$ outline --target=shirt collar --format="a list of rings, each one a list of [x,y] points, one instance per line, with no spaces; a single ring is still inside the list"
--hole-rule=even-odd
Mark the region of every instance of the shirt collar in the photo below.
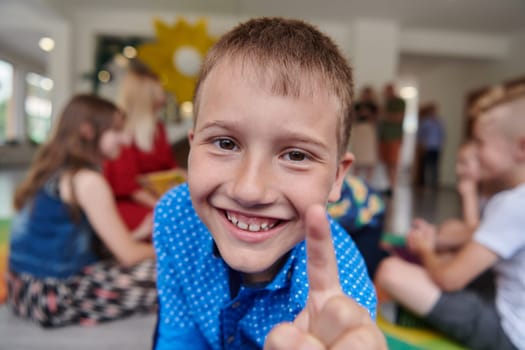
[[[288,286],[290,282],[294,266],[295,266],[300,245],[304,244],[304,241],[299,243],[286,254],[287,256],[283,265],[273,280],[260,286],[251,286],[243,285],[242,280],[242,276],[240,272],[233,269],[225,263],[228,268],[230,296],[233,300],[238,294],[241,286],[252,289],[265,289],[271,291],[279,290]],[[212,240],[212,253],[214,257],[222,259],[220,252],[214,240]]]

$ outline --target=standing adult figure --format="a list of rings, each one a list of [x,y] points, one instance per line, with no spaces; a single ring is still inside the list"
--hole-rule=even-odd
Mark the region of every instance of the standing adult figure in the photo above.
[[[119,211],[128,228],[133,230],[151,212],[160,195],[155,193],[141,185],[138,176],[150,173],[175,168],[177,165],[169,143],[164,125],[158,118],[158,113],[166,103],[165,93],[157,76],[143,66],[136,64],[126,73],[122,80],[118,96],[118,104],[127,115],[126,130],[131,137],[131,144],[124,148],[117,159],[108,161],[104,164],[104,173],[115,195]]]
[[[418,143],[422,150],[422,173],[424,186],[429,186],[435,189],[438,185],[439,181],[439,164],[441,152],[445,137],[445,133],[443,125],[438,113],[438,109],[436,104],[432,103],[425,109],[426,113],[422,117],[418,132]]]
[[[399,156],[403,138],[403,123],[406,107],[405,102],[396,92],[393,84],[386,84],[384,91],[384,113],[380,128],[379,136],[380,140],[380,152],[381,158],[386,167],[391,188],[395,186],[397,169],[399,160]]]
[[[362,177],[368,182],[372,181],[373,172],[378,160],[378,149],[377,122],[379,109],[375,93],[371,86],[366,86],[361,90],[359,99],[355,105],[355,109],[356,119],[351,140],[351,149],[355,156],[355,174]]]

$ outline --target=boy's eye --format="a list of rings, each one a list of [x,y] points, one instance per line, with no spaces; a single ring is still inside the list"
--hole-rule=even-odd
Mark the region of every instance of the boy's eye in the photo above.
[[[300,162],[305,160],[308,159],[308,155],[303,152],[295,150],[294,150],[285,154],[285,158],[288,160],[296,162]]]
[[[224,138],[220,139],[217,139],[217,140],[213,142],[220,148],[226,150],[233,150],[237,147],[236,146],[235,142],[230,139]]]

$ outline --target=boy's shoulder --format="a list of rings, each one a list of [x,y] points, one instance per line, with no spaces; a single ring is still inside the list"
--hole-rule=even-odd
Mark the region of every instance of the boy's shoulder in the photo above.
[[[199,231],[205,229],[204,223],[201,221],[193,207],[189,190],[187,183],[184,183],[173,188],[164,194],[157,203],[155,207],[155,232],[160,230],[169,232],[173,231],[173,234],[179,234],[191,228],[195,231]]]
[[[186,205],[184,206],[191,205],[191,199],[188,185],[186,182],[172,188],[162,195],[157,204],[156,207],[157,208],[170,205],[174,203],[181,205]]]
[[[510,209],[514,208],[517,205],[523,206],[525,203],[525,181],[517,186],[511,189],[504,190],[497,193],[492,196],[487,204],[487,209],[493,208],[497,208],[510,206]]]
[[[191,250],[198,246],[211,242],[211,237],[206,227],[197,214],[193,207],[187,182],[173,188],[163,195],[155,207],[154,220],[154,231],[153,235],[154,243],[159,243],[158,246],[169,250],[181,249],[184,250]],[[184,244],[173,245],[167,243],[174,240],[177,241],[184,241]]]

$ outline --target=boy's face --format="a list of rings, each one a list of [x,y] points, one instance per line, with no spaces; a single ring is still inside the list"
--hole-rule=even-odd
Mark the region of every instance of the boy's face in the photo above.
[[[512,182],[517,163],[516,160],[517,143],[514,137],[508,135],[503,130],[503,121],[500,113],[505,112],[501,107],[497,107],[480,116],[474,127],[474,138],[478,152],[477,152],[480,165],[480,177],[484,180],[496,180],[505,183]]]
[[[320,89],[314,96],[297,98],[276,96],[256,82],[255,75],[245,69],[243,73],[223,63],[214,68],[201,87],[199,103],[199,113],[194,130],[189,133],[191,145],[188,168],[189,186],[194,208],[211,232],[223,259],[234,269],[243,272],[248,282],[268,281],[276,274],[279,267],[280,258],[305,237],[305,211],[312,204],[326,204],[328,200],[338,200],[342,181],[352,161],[350,153],[338,159],[337,133],[339,124],[337,100]]]

